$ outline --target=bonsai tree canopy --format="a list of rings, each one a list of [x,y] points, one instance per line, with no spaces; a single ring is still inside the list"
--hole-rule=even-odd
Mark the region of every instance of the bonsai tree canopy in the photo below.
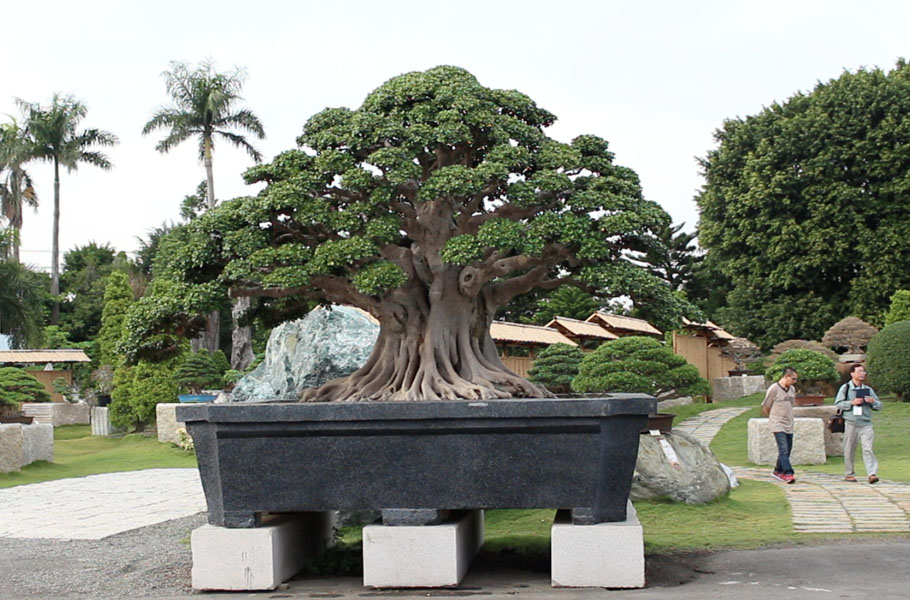
[[[37,379],[21,368],[13,367],[0,367],[0,409],[5,413],[12,413],[18,411],[21,403],[26,402],[51,402],[51,397]]]
[[[827,330],[822,339],[822,344],[830,349],[846,348],[848,353],[861,353],[878,332],[877,328],[857,317],[850,316],[843,319]]]
[[[742,371],[747,371],[747,362],[758,355],[761,352],[758,346],[745,338],[734,338],[725,346],[721,350],[721,354],[731,359],[735,362],[737,370]]]
[[[826,382],[835,383],[839,379],[834,360],[822,353],[812,350],[795,348],[786,351],[778,357],[768,369],[765,374],[768,379],[775,381],[780,379],[785,368],[790,367],[797,371],[799,378],[796,384],[797,391],[801,394],[817,393],[819,384]]]
[[[526,291],[570,285],[609,297],[623,295],[680,308],[669,287],[629,260],[659,243],[654,233],[670,223],[669,217],[655,202],[644,200],[636,173],[615,164],[605,139],[584,134],[565,144],[543,134],[556,118],[520,92],[486,88],[463,69],[445,66],[395,77],[370,94],[359,109],[330,108],[310,118],[297,142],[301,146],[245,173],[246,182],[267,184],[258,196],[230,200],[196,219],[181,233],[185,238],[168,258],[172,281],[141,301],[127,319],[128,338],[123,346],[131,360],[175,346],[167,336],[193,334],[202,326],[200,316],[225,294],[260,297],[259,310],[290,311],[312,301],[355,305],[375,316],[381,324],[379,338],[367,363],[352,375],[304,392],[303,400],[408,400],[481,399],[546,396],[548,392],[505,368],[488,331],[496,309]]]

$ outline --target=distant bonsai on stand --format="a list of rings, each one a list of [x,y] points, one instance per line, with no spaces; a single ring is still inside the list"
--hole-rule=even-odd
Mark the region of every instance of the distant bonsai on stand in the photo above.
[[[832,326],[824,335],[822,341],[823,345],[834,350],[845,347],[847,353],[856,354],[861,353],[878,332],[877,328],[856,317],[851,316],[843,319]]]
[[[11,416],[19,411],[21,403],[28,402],[48,402],[52,399],[37,379],[22,369],[14,367],[0,367],[0,414]]]
[[[200,394],[203,388],[221,387],[223,373],[213,356],[204,350],[188,354],[184,362],[175,370],[174,379],[181,387],[187,388],[194,394]]]
[[[577,375],[584,353],[577,347],[562,343],[558,343],[547,347],[536,357],[528,374],[531,382],[545,385],[551,392],[564,393],[570,391],[570,385],[573,378]]]

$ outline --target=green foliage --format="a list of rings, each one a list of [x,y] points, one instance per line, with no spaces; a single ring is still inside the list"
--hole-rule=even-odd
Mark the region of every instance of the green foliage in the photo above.
[[[74,386],[67,382],[65,378],[61,377],[56,377],[51,384],[54,392],[61,395],[68,402],[76,402],[75,397],[76,398]]]
[[[897,291],[891,296],[890,307],[885,316],[884,325],[890,325],[897,322],[905,320],[910,320],[910,290],[903,289]]]
[[[812,350],[795,348],[786,351],[777,358],[766,371],[765,375],[769,380],[778,381],[781,377],[785,368],[790,367],[797,371],[799,378],[796,388],[805,393],[815,382],[835,382],[839,380],[839,376],[836,370],[834,361],[823,353]]]
[[[129,308],[133,301],[133,297],[128,278],[124,273],[114,271],[108,278],[104,293],[104,303],[101,320],[101,327],[97,339],[100,349],[100,363],[104,365],[119,366],[122,361],[122,357],[118,355],[117,349],[124,332],[124,322]]]
[[[193,394],[199,394],[203,388],[216,388],[221,386],[223,374],[228,370],[227,360],[222,352],[218,351],[213,355],[204,350],[187,354],[184,360],[177,368],[174,374],[174,381],[183,388],[188,388]],[[220,360],[216,355],[220,353]]]
[[[863,69],[817,85],[813,91],[767,107],[757,115],[727,120],[715,135],[718,145],[701,162],[706,182],[697,200],[700,211],[699,242],[732,285],[724,325],[758,343],[764,350],[787,338],[819,339],[828,327],[850,313],[873,323],[879,322],[893,290],[910,287],[910,236],[906,236],[906,199],[910,193],[910,155],[900,149],[910,146],[910,67],[902,59],[891,72]]]
[[[891,392],[895,394],[902,400],[910,400],[910,319],[893,323],[883,328],[872,340],[869,344],[867,352],[867,363],[870,379],[880,392]]]
[[[572,286],[562,286],[537,302],[539,309],[528,321],[539,324],[544,324],[558,316],[580,320],[584,320],[601,307],[600,303],[589,293]]]
[[[93,341],[101,328],[105,289],[108,277],[114,269],[116,250],[107,244],[100,245],[94,242],[65,252],[60,282],[62,301],[60,307],[60,326],[67,331],[74,342]]]
[[[584,355],[580,348],[566,344],[558,343],[549,346],[539,353],[535,359],[532,367],[529,371],[529,378],[532,382],[544,384],[553,391],[565,392],[569,389],[572,379],[577,375],[580,363]]]
[[[41,336],[41,325],[44,317],[43,302],[47,296],[46,276],[32,271],[27,267],[12,260],[0,260],[0,333],[11,335],[13,347],[24,347],[37,345]]]
[[[769,353],[766,361],[769,365],[776,361],[782,354],[790,350],[798,349],[807,350],[811,350],[820,353],[829,358],[835,363],[838,359],[838,355],[832,350],[819,342],[799,339],[791,339],[779,343],[774,346]]]
[[[14,367],[0,367],[0,406],[9,406],[17,409],[22,402],[49,402],[51,398],[42,385],[37,379],[22,369]]]
[[[112,394],[112,402],[109,408],[112,425],[140,431],[156,420],[156,407],[158,403],[175,402],[178,392],[178,386],[174,379],[175,358],[161,363],[153,363],[142,361],[131,367],[121,367],[116,370],[114,376],[114,388]]]
[[[708,395],[711,391],[709,383],[699,375],[697,368],[689,363],[681,356],[675,354],[661,342],[652,338],[640,336],[631,336],[608,341],[584,356],[577,375],[571,383],[572,389],[578,392],[638,392],[656,395],[674,390],[679,395]]]

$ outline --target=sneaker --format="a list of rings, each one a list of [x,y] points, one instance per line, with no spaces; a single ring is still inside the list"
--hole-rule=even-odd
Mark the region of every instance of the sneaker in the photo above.
[[[868,481],[870,484],[874,484],[879,481],[879,479],[876,474],[872,474],[868,476]]]
[[[782,475],[784,482],[785,480],[787,484],[793,484],[796,482],[795,477],[793,474],[784,474]]]
[[[857,480],[855,476],[853,475],[849,475],[845,476],[844,480],[848,482],[856,482]]]
[[[786,482],[786,475],[782,473],[777,471],[773,471],[772,473],[772,477],[776,479],[781,481]]]

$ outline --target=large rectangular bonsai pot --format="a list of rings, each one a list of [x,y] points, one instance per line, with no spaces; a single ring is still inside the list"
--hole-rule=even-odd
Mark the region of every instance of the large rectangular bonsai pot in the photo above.
[[[626,505],[637,457],[639,432],[656,409],[656,399],[642,394],[616,394],[601,398],[379,403],[196,404],[179,406],[176,413],[194,439],[211,524],[232,527],[255,527],[262,513],[338,510],[525,508],[571,509],[576,524],[626,520]]]

